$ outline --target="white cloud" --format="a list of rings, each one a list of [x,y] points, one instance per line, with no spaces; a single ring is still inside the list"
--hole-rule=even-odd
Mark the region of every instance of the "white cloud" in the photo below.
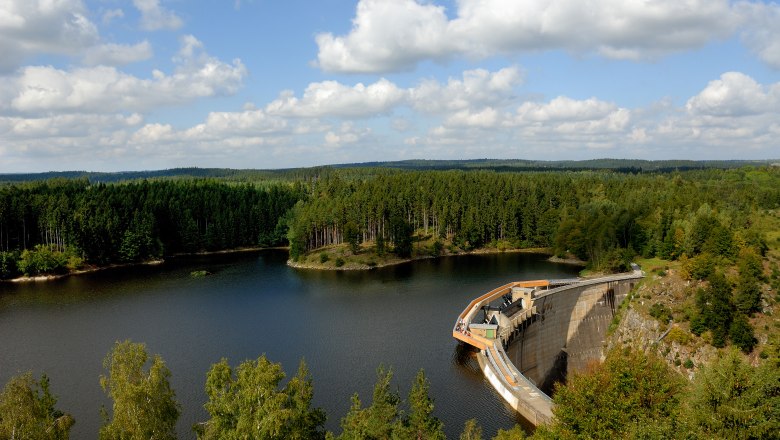
[[[369,117],[386,113],[406,100],[406,92],[398,87],[393,83],[385,79],[381,79],[376,82],[367,86],[361,83],[351,87],[347,86],[335,81],[327,81],[309,84],[301,98],[297,98],[290,92],[285,92],[277,99],[269,104],[266,109],[269,114],[302,117]]]
[[[721,75],[720,79],[711,81],[704,90],[687,101],[686,108],[690,113],[697,115],[734,117],[767,113],[780,113],[780,83],[776,83],[768,87],[757,83],[754,79],[740,72],[728,72]]]
[[[541,104],[529,102],[524,103],[517,109],[517,123],[546,122],[562,122],[585,121],[604,118],[614,113],[617,109],[616,104],[604,102],[593,98],[585,100],[575,100],[564,96],[560,96],[552,100],[546,104]]]
[[[748,47],[752,49],[762,61],[776,69],[780,69],[780,4],[774,3],[762,3],[740,2],[738,7],[745,23],[743,34],[743,39]]]
[[[516,68],[491,72],[475,70],[440,83],[429,79],[406,89],[384,79],[371,84],[346,85],[334,82],[311,83],[298,99],[292,91],[267,105],[245,104],[241,110],[212,112],[199,123],[179,128],[165,121],[143,121],[151,95],[197,94],[184,86],[198,81],[187,75],[168,89],[169,80],[178,74],[157,74],[139,93],[138,78],[124,76],[111,67],[80,72],[41,68],[37,88],[30,88],[27,103],[4,99],[4,85],[0,84],[0,103],[9,102],[0,111],[0,160],[8,166],[38,168],[65,156],[105,169],[109,162],[130,169],[181,165],[262,167],[297,166],[366,160],[424,157],[453,158],[484,157],[585,158],[591,155],[626,157],[733,157],[738,144],[740,157],[763,157],[777,149],[780,84],[761,84],[743,73],[729,72],[708,84],[684,106],[674,106],[670,100],[632,110],[598,98],[578,99],[562,96],[540,101],[525,101],[514,91],[521,78]],[[177,73],[203,57],[198,41],[184,38]],[[135,101],[112,104],[126,94],[136,96]],[[109,96],[105,103],[96,96]],[[359,113],[350,109],[356,102]],[[421,104],[436,98],[436,103]],[[41,90],[44,84],[53,90]]]
[[[447,19],[443,7],[429,4],[421,4],[411,0],[388,1],[384,0],[362,0],[358,3],[352,31],[346,37],[337,37],[329,33],[323,33],[316,36],[316,40],[319,47],[318,64],[323,70],[330,71],[365,72],[376,72],[402,70],[411,68],[422,58],[444,58],[456,49],[454,41],[447,39]]]
[[[442,6],[419,0],[359,0],[352,28],[348,34],[339,36],[324,32],[315,37],[319,48],[317,64],[322,70],[336,72],[381,72],[411,70],[422,60],[442,60],[456,56],[488,57],[498,54],[554,49],[561,49],[580,54],[597,53],[608,58],[627,59],[650,59],[674,52],[698,48],[712,41],[729,37],[741,26],[748,28],[757,20],[748,18],[750,7],[732,6],[728,0],[596,0],[585,2],[578,0],[458,0],[455,18],[450,19]],[[763,17],[763,31],[751,34],[765,53],[762,58],[772,60],[776,54],[777,19]],[[741,2],[745,5],[777,11],[777,6]]]
[[[180,28],[183,24],[182,20],[175,13],[160,6],[159,0],[133,0],[133,4],[141,14],[141,28],[148,31],[163,30],[175,30]]]
[[[12,71],[25,59],[37,54],[77,55],[87,47],[93,46],[100,40],[96,26],[87,18],[88,13],[80,0],[64,1],[38,0],[5,0],[0,3],[0,65],[0,72]]]
[[[105,11],[102,15],[102,22],[104,25],[108,25],[114,20],[120,18],[124,18],[124,11],[121,9],[112,9]]]
[[[199,49],[195,50],[190,47],[193,43],[191,39],[185,39],[182,44],[185,49],[176,58],[177,68],[171,75],[155,70],[150,78],[144,79],[119,71],[115,67],[101,66],[63,70],[48,66],[34,66],[26,67],[0,87],[0,97],[6,98],[0,105],[0,112],[18,112],[34,115],[52,112],[114,112],[145,111],[162,106],[181,104],[197,98],[232,94],[237,91],[246,75],[246,69],[240,60],[235,60],[230,65],[210,56]]]
[[[339,131],[328,131],[325,135],[325,144],[330,148],[337,148],[356,143],[363,139],[371,133],[371,129],[359,129],[351,122],[345,122],[341,124]]]
[[[463,79],[450,78],[446,85],[434,80],[425,80],[416,87],[410,90],[410,98],[415,109],[429,113],[438,113],[455,110],[462,110],[470,107],[491,105],[498,106],[510,102],[514,99],[514,88],[522,84],[522,76],[518,67],[508,67],[492,73],[483,69],[470,70],[463,73]]]
[[[90,114],[68,114],[47,117],[33,118],[11,117],[0,117],[0,126],[5,126],[7,139],[25,139],[29,140],[54,137],[79,138],[101,132],[129,128],[138,125],[144,119],[138,114],[132,114],[127,116],[115,114],[108,115]]]
[[[84,56],[84,63],[88,65],[107,65],[116,66],[129,64],[148,59],[152,57],[153,53],[150,43],[146,40],[134,45],[112,44],[104,44],[87,49]]]

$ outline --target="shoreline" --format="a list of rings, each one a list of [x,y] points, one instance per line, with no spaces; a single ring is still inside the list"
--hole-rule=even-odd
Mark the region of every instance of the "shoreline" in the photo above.
[[[32,283],[50,281],[68,277],[108,270],[138,266],[148,266],[164,264],[167,259],[174,259],[182,257],[203,256],[238,253],[249,252],[256,252],[266,250],[285,250],[290,249],[287,247],[250,247],[246,248],[241,248],[212,251],[204,251],[189,253],[176,253],[157,260],[151,260],[138,262],[110,264],[103,266],[93,266],[68,272],[61,274],[52,274],[32,276],[23,276],[10,279],[0,279],[0,283]]]
[[[558,263],[585,266],[586,262],[573,258],[565,259],[554,256],[550,248],[522,248],[506,249],[502,250],[493,248],[482,248],[474,250],[455,253],[444,253],[438,256],[429,255],[425,255],[404,259],[400,259],[380,264],[373,265],[348,263],[341,267],[327,266],[315,263],[304,263],[287,260],[287,266],[296,269],[311,270],[334,271],[347,271],[370,270],[403,264],[421,260],[468,255],[483,255],[509,253],[532,253],[548,255],[550,256],[547,261]]]

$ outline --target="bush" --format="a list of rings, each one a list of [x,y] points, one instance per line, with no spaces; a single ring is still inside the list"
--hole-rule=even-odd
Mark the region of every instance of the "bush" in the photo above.
[[[753,349],[757,341],[755,337],[753,328],[744,315],[737,315],[731,324],[729,331],[729,336],[733,343],[745,353],[750,353]]]
[[[17,264],[19,272],[27,276],[32,276],[44,274],[58,274],[67,272],[67,268],[71,254],[68,252],[63,252],[51,247],[43,245],[36,245],[33,250],[28,249],[23,251]]]
[[[324,264],[325,263],[328,261],[329,261],[329,256],[326,252],[322,252],[319,256],[320,263]]]
[[[337,257],[335,261],[335,266],[338,267],[342,267],[345,263],[344,259],[340,257]]]
[[[683,262],[683,269],[690,279],[704,280],[710,277],[715,271],[717,263],[714,257],[708,253],[703,253],[695,257],[688,259]]]
[[[443,249],[443,245],[441,241],[437,240],[433,243],[432,248],[432,252],[434,256],[439,256],[441,253]]]
[[[667,306],[663,304],[659,303],[655,303],[650,307],[649,314],[653,317],[657,319],[661,322],[665,324],[672,320],[672,313],[671,309]]]
[[[666,341],[667,340],[671,342],[675,342],[681,345],[687,344],[690,340],[689,334],[680,328],[675,326],[669,332],[666,337]]]
[[[19,275],[17,264],[19,257],[18,252],[0,252],[0,279],[8,279],[13,278]]]
[[[694,366],[694,364],[692,360],[691,359],[687,359],[683,364],[683,367],[687,369],[692,369]]]

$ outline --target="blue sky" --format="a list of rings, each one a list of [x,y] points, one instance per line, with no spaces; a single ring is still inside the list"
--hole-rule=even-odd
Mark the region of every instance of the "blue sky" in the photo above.
[[[358,1],[182,0],[5,0],[0,3],[0,172],[71,170],[113,171],[183,167],[280,168],[351,162],[411,159],[515,158],[551,160],[600,158],[685,159],[779,159],[780,147],[780,4],[771,1],[679,0],[362,0]]]

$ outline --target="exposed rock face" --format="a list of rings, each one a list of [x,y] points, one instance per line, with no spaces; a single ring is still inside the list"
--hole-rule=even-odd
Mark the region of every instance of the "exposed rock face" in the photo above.
[[[629,346],[651,352],[655,352],[667,361],[672,368],[692,379],[695,372],[702,365],[709,363],[717,355],[717,349],[708,344],[696,343],[686,343],[685,338],[692,338],[687,329],[676,328],[674,323],[669,329],[653,318],[644,316],[629,307],[617,328],[607,339],[607,345],[608,349],[618,346]],[[687,363],[688,359],[692,363]]]

